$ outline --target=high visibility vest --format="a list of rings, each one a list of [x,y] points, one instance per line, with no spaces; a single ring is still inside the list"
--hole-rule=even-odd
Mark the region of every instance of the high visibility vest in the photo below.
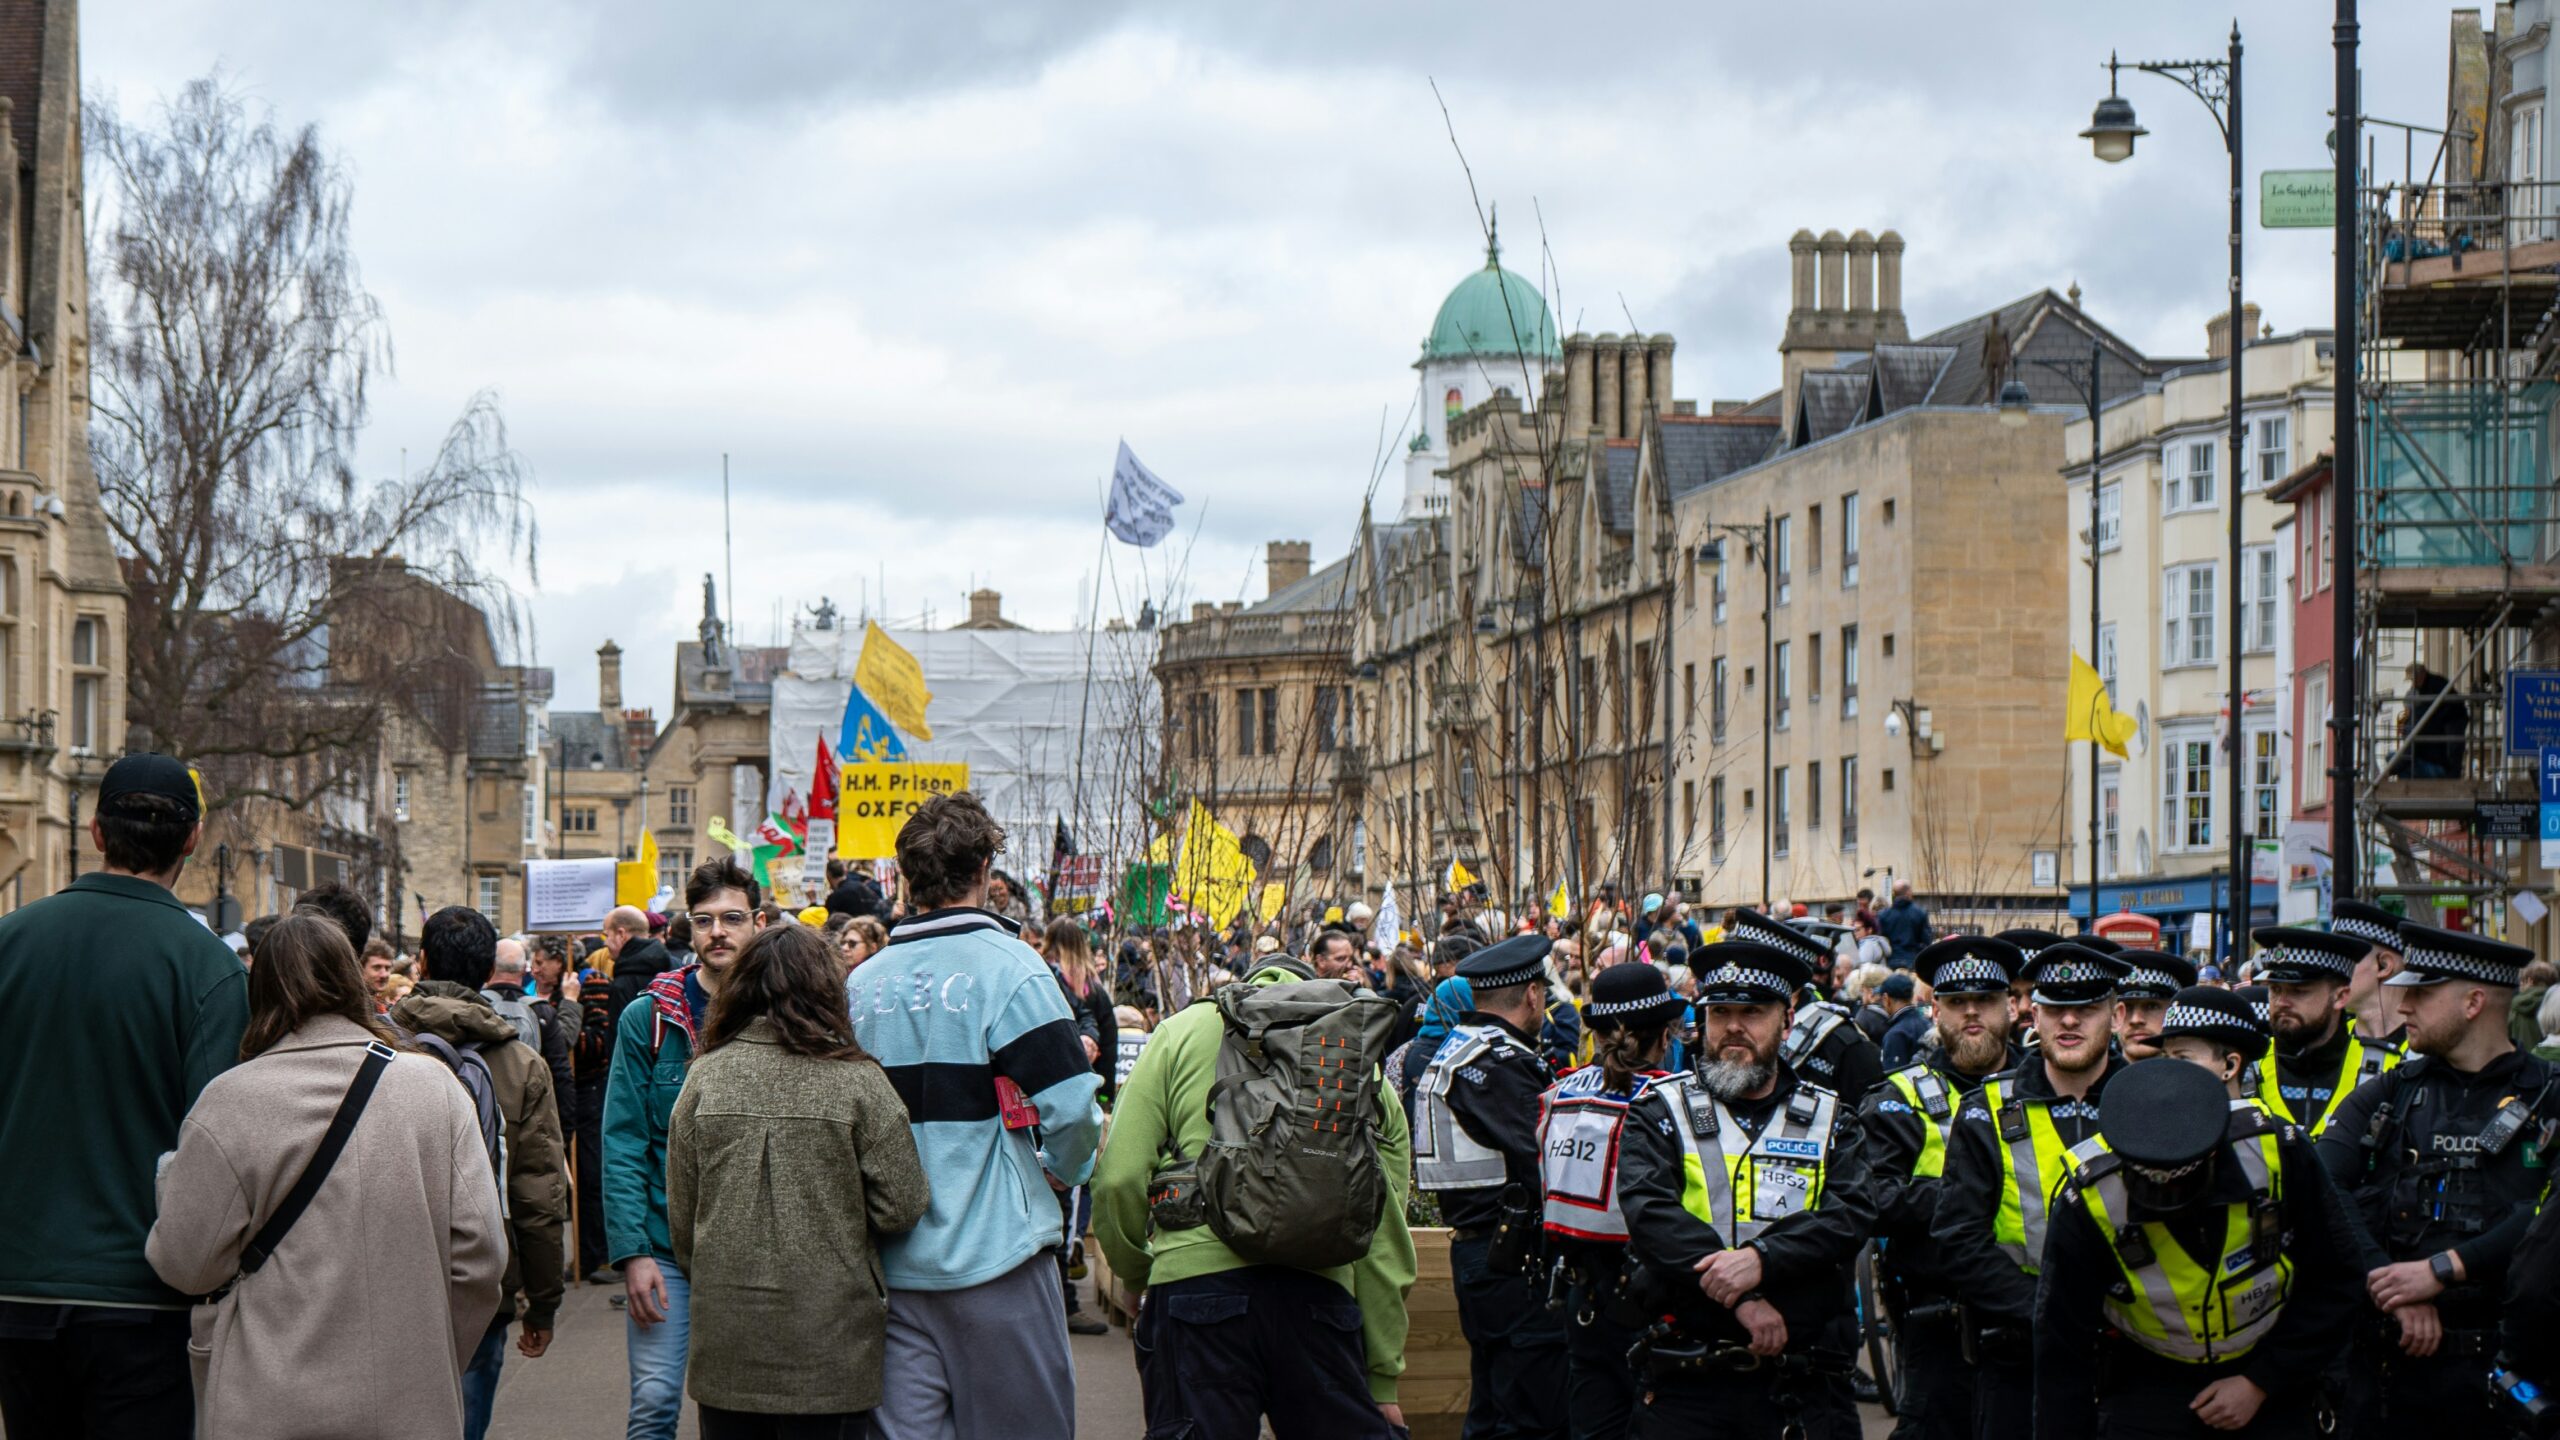
[[[2131,1222],[2122,1162],[2095,1136],[2070,1150],[2068,1195],[2076,1196],[2108,1243],[2128,1293],[2120,1298],[2111,1287],[2102,1304],[2109,1321],[2127,1340],[2164,1359],[2199,1364],[2227,1361],[2245,1354],[2273,1330],[2290,1292],[2294,1264],[2282,1250],[2280,1127],[2246,1101],[2235,1109],[2226,1155],[2238,1164],[2251,1193],[2248,1200],[2227,1204],[2221,1248],[2205,1262],[2188,1254],[2160,1221]]]
[[[1692,1076],[1666,1081],[1656,1088],[1664,1095],[1682,1147],[1683,1172],[1682,1205],[1732,1248],[1750,1242],[1775,1222],[1820,1206],[1839,1113],[1838,1097],[1820,1087],[1800,1085],[1754,1139]]]
[[[1782,1040],[1781,1055],[1791,1067],[1801,1067],[1804,1060],[1839,1026],[1849,1022],[1849,1016],[1829,1002],[1812,1002],[1801,1007]]]
[[[2052,1194],[2064,1176],[2068,1152],[2047,1111],[2047,1102],[2016,1095],[1998,1078],[1986,1081],[1981,1095],[1994,1120],[1995,1146],[2002,1169],[2002,1188],[1993,1228],[1995,1244],[2026,1274],[2039,1274]]]
[[[1943,1176],[1948,1129],[1954,1110],[1954,1097],[1943,1076],[1926,1064],[1914,1064],[1890,1073],[1886,1079],[1920,1117],[1924,1132],[1924,1145],[1915,1160],[1912,1173],[1915,1178],[1937,1178]]]
[[[1574,1072],[1541,1096],[1540,1138],[1544,1227],[1550,1233],[1581,1240],[1624,1243],[1629,1231],[1615,1189],[1623,1128],[1628,1108],[1660,1076],[1637,1074],[1630,1092],[1622,1096],[1605,1092],[1605,1070],[1594,1065]]]
[[[2307,1134],[2315,1139],[2326,1129],[2343,1102],[2358,1085],[2396,1068],[2405,1057],[2399,1049],[2378,1041],[2370,1043],[2351,1034],[2340,1064],[2339,1079],[2324,1110],[2307,1121],[2293,1113],[2283,1098],[2277,1060],[2272,1051],[2252,1064],[2255,1079],[2246,1087],[2254,1091],[2258,1104],[2278,1122],[2304,1125]]]
[[[1416,1188],[1428,1191],[1499,1188],[1507,1180],[1507,1165],[1501,1152],[1476,1141],[1458,1124],[1446,1100],[1455,1073],[1501,1046],[1515,1049],[1534,1060],[1537,1054],[1504,1029],[1488,1025],[1466,1025],[1454,1028],[1419,1081],[1413,1134]]]

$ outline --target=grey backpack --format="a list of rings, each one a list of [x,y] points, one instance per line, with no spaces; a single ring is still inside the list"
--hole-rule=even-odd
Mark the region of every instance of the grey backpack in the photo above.
[[[1197,1161],[1197,1191],[1202,1217],[1222,1242],[1248,1263],[1323,1269],[1351,1263],[1367,1253],[1388,1191],[1379,1154],[1381,1102],[1378,1076],[1398,1014],[1394,1002],[1345,980],[1318,980],[1263,986],[1232,983],[1213,997],[1226,1025],[1208,1101],[1211,1138]]]

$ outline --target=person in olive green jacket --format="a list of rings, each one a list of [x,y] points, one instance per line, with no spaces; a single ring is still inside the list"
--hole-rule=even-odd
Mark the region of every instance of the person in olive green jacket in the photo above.
[[[1152,1232],[1147,1193],[1171,1142],[1196,1157],[1211,1138],[1207,1102],[1225,1026],[1215,1005],[1203,1001],[1174,1014],[1157,1028],[1116,1100],[1109,1136],[1092,1178],[1094,1236],[1118,1279],[1148,1292],[1136,1332],[1149,1433],[1183,1424],[1200,1440],[1250,1440],[1267,1414],[1279,1440],[1304,1436],[1384,1438],[1404,1421],[1397,1399],[1416,1258],[1404,1211],[1410,1176],[1410,1138],[1404,1109],[1380,1082],[1379,1147],[1388,1192],[1369,1253],[1354,1264],[1320,1272],[1248,1265],[1205,1227]],[[1309,979],[1304,962],[1265,963],[1248,983],[1269,985]],[[1221,1335],[1223,1321],[1248,1328],[1245,1336]]]
[[[804,925],[774,925],[743,948],[710,1009],[702,1045],[670,1118],[666,1214],[674,1257],[691,1287],[690,1392],[700,1408],[705,1439],[779,1433],[772,1421],[785,1416],[833,1420],[841,1433],[860,1433],[862,1415],[880,1404],[888,1311],[874,1237],[911,1230],[927,1210],[931,1194],[902,1102],[882,1070],[855,1042],[830,943]]]

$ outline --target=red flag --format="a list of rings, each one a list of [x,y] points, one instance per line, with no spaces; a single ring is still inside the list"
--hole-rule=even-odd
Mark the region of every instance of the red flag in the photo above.
[[[838,763],[822,733],[817,739],[817,757],[812,779],[807,813],[809,818],[833,820],[836,816],[840,781]]]

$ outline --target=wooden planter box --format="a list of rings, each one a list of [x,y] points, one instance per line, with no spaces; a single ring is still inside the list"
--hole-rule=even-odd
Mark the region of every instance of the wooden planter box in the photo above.
[[[1406,1368],[1399,1387],[1402,1408],[1416,1440],[1457,1440],[1469,1399],[1469,1350],[1460,1327],[1450,1263],[1450,1232],[1443,1227],[1417,1228],[1411,1232],[1417,1255],[1417,1280],[1408,1298],[1409,1327],[1405,1350]],[[1087,1245],[1087,1255],[1105,1317],[1125,1327],[1135,1319],[1137,1297],[1112,1275],[1098,1245]]]

